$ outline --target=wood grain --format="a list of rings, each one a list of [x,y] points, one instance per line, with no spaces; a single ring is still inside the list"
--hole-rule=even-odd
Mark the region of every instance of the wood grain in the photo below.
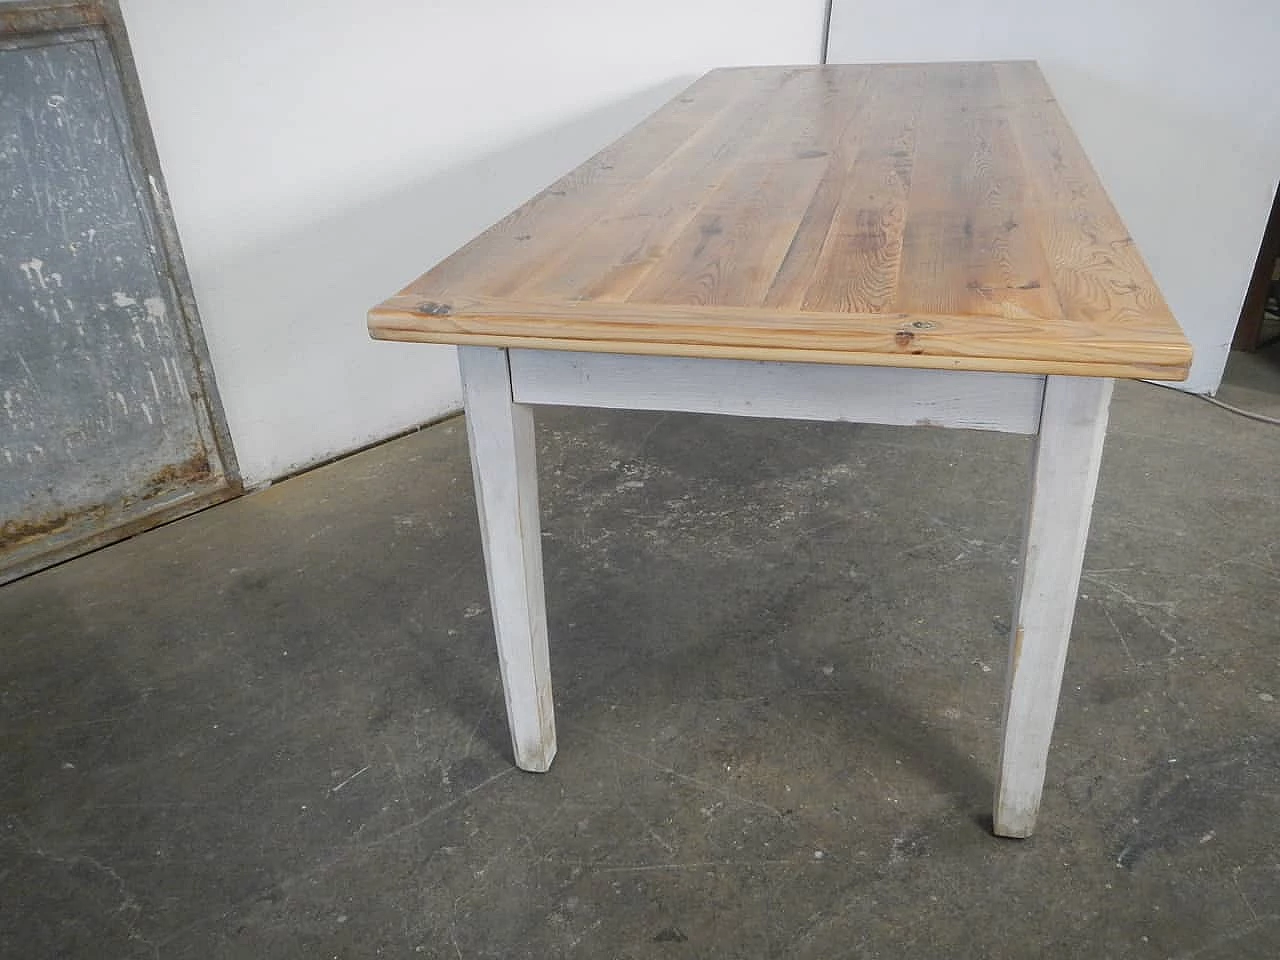
[[[383,339],[552,349],[1115,377],[1186,378],[1192,352],[1038,69],[1033,62],[742,68],[714,70],[626,135],[369,313],[371,335]]]

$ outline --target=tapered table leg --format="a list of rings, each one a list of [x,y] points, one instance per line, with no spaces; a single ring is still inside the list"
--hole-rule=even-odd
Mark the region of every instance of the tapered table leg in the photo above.
[[[1113,380],[1099,378],[1048,376],[1042,413],[1033,461],[1030,504],[1023,549],[1020,583],[1012,629],[999,771],[995,798],[994,833],[1007,837],[1027,837],[1032,833],[1038,811],[1074,612],[1108,417]]]
[[[516,766],[528,771],[546,772],[555,754],[556,745],[545,608],[532,408],[513,402],[507,349],[463,346],[458,349],[462,377],[467,430],[482,537],[491,608]]]

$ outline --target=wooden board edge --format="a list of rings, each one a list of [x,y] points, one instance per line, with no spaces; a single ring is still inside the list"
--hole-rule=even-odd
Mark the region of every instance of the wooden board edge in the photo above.
[[[702,344],[612,340],[582,340],[547,337],[520,337],[486,334],[463,334],[411,327],[399,329],[380,323],[373,335],[376,340],[460,346],[468,345],[634,355],[797,362],[983,372],[1106,377],[1121,379],[1155,379],[1177,383],[1188,378],[1190,364],[1165,364],[994,358],[899,354],[776,347],[726,346]]]
[[[1189,374],[1193,349],[1179,329],[1176,337],[1119,341],[1092,330],[1095,340],[1077,334],[1074,343],[1107,356],[1086,360],[1021,346],[1018,353],[993,356],[972,356],[933,344],[935,352],[928,352],[930,331],[941,323],[965,319],[909,314],[854,315],[805,312],[781,318],[771,311],[742,308],[666,308],[670,326],[661,337],[637,337],[624,321],[642,316],[643,308],[628,304],[601,304],[601,322],[619,324],[607,337],[537,329],[553,325],[558,314],[567,322],[579,308],[569,304],[514,304],[457,298],[448,303],[400,293],[368,311],[368,334],[378,340],[634,354],[776,360],[917,368],[1080,375],[1183,381]],[[866,338],[868,345],[800,346],[772,336],[767,325],[770,320],[831,324],[835,335]],[[764,343],[760,334],[740,338],[722,334],[712,337],[692,325],[710,322],[732,328],[735,319],[752,323],[777,343]],[[983,318],[996,327],[1006,326],[1011,337],[1029,321]],[[679,329],[682,317],[690,320],[688,329]],[[511,326],[528,325],[528,331],[512,331]],[[577,316],[576,323],[594,318]]]

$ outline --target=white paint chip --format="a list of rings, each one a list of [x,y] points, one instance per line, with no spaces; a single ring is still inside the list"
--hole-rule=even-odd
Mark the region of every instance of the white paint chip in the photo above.
[[[142,302],[147,316],[155,327],[166,320],[166,309],[164,300],[160,297],[148,297]]]
[[[33,257],[19,263],[19,267],[22,271],[29,284],[40,289],[46,289],[46,282],[43,275],[44,261],[37,257]]]

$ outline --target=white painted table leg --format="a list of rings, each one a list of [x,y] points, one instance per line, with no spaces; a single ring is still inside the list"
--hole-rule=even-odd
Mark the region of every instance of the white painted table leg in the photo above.
[[[1100,378],[1049,376],[1046,382],[1042,416],[1033,460],[1031,498],[1023,550],[1021,577],[1012,630],[1000,764],[995,798],[994,833],[1010,837],[1027,837],[1032,833],[1038,811],[1075,606],[1114,381]]]
[[[467,430],[482,537],[491,607],[516,766],[528,771],[545,772],[552,762],[556,747],[544,595],[532,408],[513,402],[507,349],[484,347],[459,347]]]

